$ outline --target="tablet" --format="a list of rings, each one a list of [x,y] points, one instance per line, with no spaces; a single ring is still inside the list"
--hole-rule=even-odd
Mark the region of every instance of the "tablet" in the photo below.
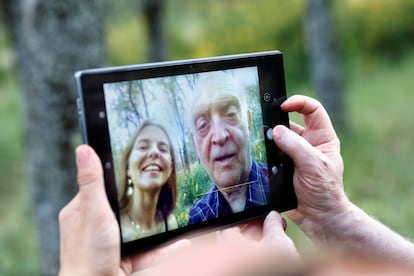
[[[83,141],[93,147],[102,161],[107,196],[120,226],[122,256],[152,248],[190,233],[233,225],[266,215],[271,210],[282,212],[296,207],[297,202],[292,183],[293,167],[292,161],[274,143],[271,133],[274,126],[280,124],[289,126],[288,114],[281,110],[280,105],[286,98],[282,53],[278,51],[263,52],[187,60],[83,70],[74,73],[79,94],[78,108]]]

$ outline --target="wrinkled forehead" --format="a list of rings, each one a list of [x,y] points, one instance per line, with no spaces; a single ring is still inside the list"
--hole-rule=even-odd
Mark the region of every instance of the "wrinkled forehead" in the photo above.
[[[230,104],[235,106],[241,109],[242,102],[240,96],[241,91],[236,86],[231,77],[224,74],[217,74],[213,75],[200,78],[196,85],[194,90],[193,99],[191,105],[191,114],[193,115],[201,109],[210,108]]]
[[[193,102],[193,106],[192,113],[193,114],[201,109],[220,109],[221,107],[230,106],[228,105],[236,106],[240,111],[241,107],[240,100],[238,96],[234,94],[226,93],[216,93],[212,92],[210,95],[206,94],[205,94],[201,97],[196,98]]]

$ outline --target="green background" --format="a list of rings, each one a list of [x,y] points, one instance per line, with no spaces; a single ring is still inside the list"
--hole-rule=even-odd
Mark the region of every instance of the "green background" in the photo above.
[[[412,239],[414,226],[414,209],[411,202],[414,192],[413,154],[414,122],[413,118],[414,88],[414,1],[390,0],[333,1],[334,26],[340,47],[340,58],[343,72],[346,107],[350,128],[346,131],[339,131],[345,166],[344,184],[346,192],[350,199],[369,213],[400,233]],[[303,19],[306,1],[295,0],[221,1],[188,1],[168,0],[166,11],[166,26],[169,60],[279,49],[284,53],[288,95],[301,94],[316,96],[309,79],[306,41],[303,31]],[[40,263],[34,223],[32,219],[30,201],[25,179],[21,105],[19,87],[14,65],[14,54],[3,26],[0,27],[0,275],[39,275]],[[108,17],[106,39],[108,59],[107,65],[121,65],[145,62],[148,50],[144,20],[141,15],[120,1],[119,7],[111,11]],[[288,231],[301,251],[313,246],[292,222],[288,222]],[[292,116],[293,120],[300,121],[300,117]]]

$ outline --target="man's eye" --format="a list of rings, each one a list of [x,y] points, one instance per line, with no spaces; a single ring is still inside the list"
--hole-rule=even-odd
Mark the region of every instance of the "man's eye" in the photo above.
[[[226,113],[226,118],[231,121],[238,121],[239,119],[239,111],[234,107],[232,107],[228,109]]]
[[[202,122],[204,123],[200,123],[197,127],[198,130],[202,130],[202,129],[206,128],[207,124],[206,122]]]
[[[237,113],[235,112],[229,112],[228,111],[227,116],[229,119],[233,119],[233,118],[237,117]]]
[[[207,131],[208,127],[208,120],[204,119],[198,119],[196,122],[196,128],[197,132],[198,132],[202,135]]]

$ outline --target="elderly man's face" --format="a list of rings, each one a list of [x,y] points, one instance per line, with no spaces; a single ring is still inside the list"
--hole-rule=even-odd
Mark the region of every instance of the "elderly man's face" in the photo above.
[[[212,179],[220,188],[224,188],[245,182],[248,178],[251,166],[250,147],[247,128],[242,119],[241,108],[239,100],[236,95],[229,93],[221,93],[217,90],[210,93],[205,93],[199,96],[193,104],[193,112],[192,116],[193,120],[194,130],[192,137],[193,142],[199,157],[203,163]]]

